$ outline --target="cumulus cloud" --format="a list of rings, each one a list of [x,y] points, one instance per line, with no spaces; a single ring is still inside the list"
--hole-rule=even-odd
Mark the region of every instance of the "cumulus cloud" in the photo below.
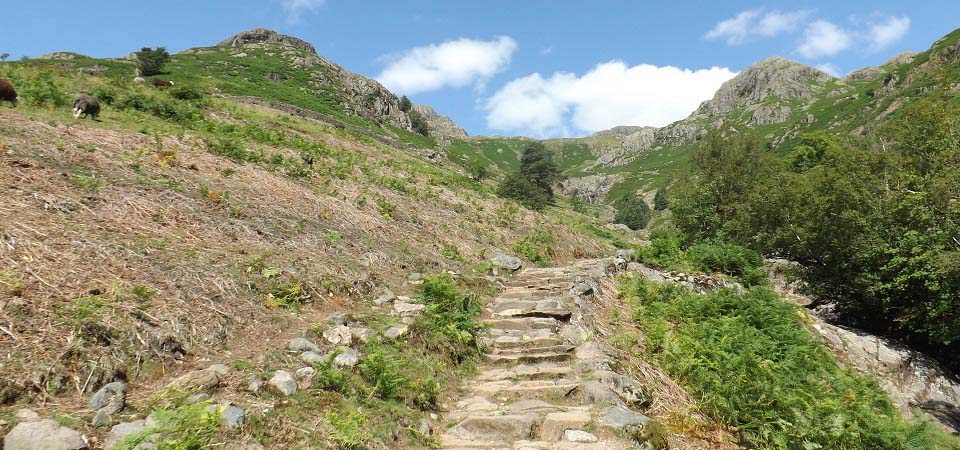
[[[310,12],[314,12],[324,5],[326,0],[281,0],[282,5],[284,10],[287,15],[288,20],[293,21],[298,21],[304,13]]]
[[[479,87],[492,76],[502,70],[509,64],[517,45],[513,39],[507,36],[503,36],[487,41],[462,38],[441,43],[412,48],[392,57],[385,57],[388,62],[387,67],[375,78],[394,92],[411,95],[418,93],[436,90],[446,87],[461,87],[471,85]]]
[[[722,83],[737,74],[728,69],[716,67],[699,70],[682,69],[670,66],[661,67],[645,64],[630,66],[620,61],[611,61],[598,65],[583,75],[561,72],[545,77],[537,73],[513,80],[484,102],[487,125],[492,129],[541,137],[567,136],[598,131],[620,125],[639,125],[662,126],[685,117],[703,101],[712,97]]]
[[[825,20],[817,20],[808,25],[803,34],[803,38],[797,50],[798,53],[807,58],[813,59],[822,57],[831,56],[850,48],[853,43],[853,36],[851,32]]]
[[[733,45],[741,44],[753,38],[767,38],[798,30],[802,24],[813,12],[806,10],[783,12],[775,10],[765,12],[761,9],[743,11],[731,18],[721,21],[712,29],[705,34],[705,39],[724,39],[728,44]]]
[[[884,49],[903,38],[908,33],[911,23],[910,18],[906,16],[900,17],[895,17],[891,16],[879,22],[871,23],[867,31],[867,38],[869,42],[869,47],[871,51],[879,51]]]

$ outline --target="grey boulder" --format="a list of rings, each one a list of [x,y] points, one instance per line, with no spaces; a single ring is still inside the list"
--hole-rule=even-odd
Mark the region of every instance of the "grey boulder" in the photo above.
[[[4,439],[4,450],[78,450],[87,449],[88,445],[83,435],[72,429],[61,426],[53,420],[46,419],[37,421],[20,423],[9,432]]]
[[[89,409],[95,412],[108,415],[116,413],[120,411],[124,408],[127,388],[126,383],[120,382],[113,382],[105,385],[92,396],[88,403]]]

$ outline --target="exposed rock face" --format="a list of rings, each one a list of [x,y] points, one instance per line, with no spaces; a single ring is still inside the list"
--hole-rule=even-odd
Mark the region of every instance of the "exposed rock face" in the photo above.
[[[781,123],[787,120],[793,110],[787,106],[774,106],[762,105],[754,109],[751,120],[751,124],[762,125]]]
[[[622,178],[618,175],[591,175],[585,177],[565,179],[559,183],[560,188],[563,194],[568,196],[580,198],[582,200],[589,203],[601,202],[606,196],[615,184]]]
[[[904,52],[895,56],[886,62],[883,66],[890,66],[895,67],[903,65],[908,64],[914,60],[916,53],[914,52]]]
[[[607,136],[611,135],[622,136],[627,136],[654,127],[634,126],[617,126],[610,129],[596,132],[591,136]]]
[[[870,81],[878,79],[883,73],[881,69],[877,67],[867,67],[851,73],[844,80],[857,81]]]
[[[429,126],[431,134],[438,138],[467,138],[468,134],[450,118],[439,114],[431,107],[424,105],[414,105],[412,109],[422,115]]]
[[[712,99],[701,104],[695,115],[715,115],[725,113],[746,105],[761,101],[771,96],[775,96],[785,99],[812,99],[816,92],[813,83],[830,81],[834,77],[817,69],[779,57],[772,57],[752,65],[732,79],[723,84]]]
[[[304,50],[310,53],[316,54],[316,50],[312,45],[305,41],[295,37],[280,34],[274,31],[263,28],[256,28],[251,30],[242,32],[226,39],[217,44],[217,47],[242,47],[248,44],[255,43],[273,43],[286,45]]]
[[[411,129],[410,119],[399,107],[399,98],[376,81],[348,71],[318,55],[312,45],[298,38],[280,34],[271,30],[259,28],[237,34],[220,42],[216,47],[241,49],[252,48],[259,48],[270,44],[284,46],[290,50],[283,54],[290,60],[292,67],[309,70],[312,79],[308,84],[317,89],[318,96],[325,89],[336,86],[343,96],[343,107],[350,113],[381,123],[407,130]],[[236,57],[248,57],[243,53],[237,53]],[[272,78],[282,79],[284,75],[278,74]]]
[[[875,375],[880,381],[882,386],[893,399],[898,408],[905,414],[909,415],[914,408],[920,408],[936,419],[952,432],[960,432],[960,381],[931,359],[921,354],[899,346],[888,340],[859,331],[817,321],[812,326],[834,349],[845,357],[851,365],[860,370]]]

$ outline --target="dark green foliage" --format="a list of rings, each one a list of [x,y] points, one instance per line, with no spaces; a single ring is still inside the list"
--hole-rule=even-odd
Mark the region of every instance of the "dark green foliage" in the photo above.
[[[802,275],[819,298],[834,302],[853,324],[881,333],[897,335],[948,354],[960,347],[960,225],[960,104],[931,96],[899,111],[897,117],[873,139],[836,139],[822,133],[803,137],[800,152],[788,167],[750,161],[764,156],[744,145],[750,137],[711,143],[700,154],[696,176],[674,195],[672,207],[677,224],[689,239],[719,238],[739,243],[765,253],[781,255],[803,263]]]
[[[403,375],[403,370],[398,362],[398,358],[394,354],[383,349],[375,349],[366,356],[360,367],[365,379],[371,384],[373,393],[381,399],[387,400],[400,398],[402,388],[406,380]]]
[[[747,248],[737,245],[719,242],[700,243],[684,248],[682,240],[675,234],[671,234],[656,231],[650,244],[640,247],[637,252],[638,261],[666,268],[678,270],[729,275],[747,287],[767,284],[767,276],[762,267],[762,259],[759,254]]]
[[[552,185],[558,180],[560,173],[551,153],[547,150],[542,142],[536,141],[528,144],[524,147],[520,162],[519,171],[507,175],[498,188],[498,195],[505,198],[512,198],[531,209],[540,210],[549,205],[553,204],[553,194]]]
[[[179,100],[202,100],[206,98],[206,94],[198,88],[190,86],[178,86],[170,90],[169,89],[169,94],[173,97]]]
[[[710,273],[715,272],[740,277],[760,267],[762,263],[762,258],[758,253],[741,246],[722,243],[703,243],[694,245],[686,249],[686,256],[696,265],[699,270]]]
[[[195,124],[203,120],[203,104],[176,100],[165,94],[158,94],[138,92],[131,92],[117,105],[120,110],[136,110],[167,120],[187,125]]]
[[[171,57],[164,47],[151,48],[145,47],[136,53],[139,68],[142,76],[152,76],[162,73],[163,67]]]
[[[430,129],[428,124],[424,118],[419,112],[413,110],[409,110],[408,115],[410,117],[412,130],[423,136],[428,136],[430,132]]]
[[[51,74],[47,72],[40,72],[34,76],[26,78],[13,80],[16,85],[21,101],[28,105],[39,106],[57,107],[69,105],[70,100]]]
[[[410,99],[405,95],[403,96],[402,96],[399,103],[399,107],[401,111],[406,112],[410,112],[412,109],[413,105]]]
[[[478,337],[482,330],[482,324],[477,320],[481,310],[480,301],[476,296],[464,293],[454,282],[449,274],[444,273],[425,278],[416,295],[417,300],[427,306],[423,314],[417,318],[413,328],[414,334],[420,338],[427,349],[438,352],[455,363],[461,363],[479,355]]]
[[[707,413],[738,430],[741,441],[749,448],[791,449],[904,449],[911,438],[917,444],[916,431],[902,422],[897,411],[878,385],[850,369],[839,366],[825,346],[804,327],[794,306],[784,302],[768,289],[755,287],[743,295],[730,290],[704,295],[695,295],[676,285],[660,285],[638,278],[625,281],[623,288],[635,321],[644,329],[647,349],[673,378],[683,380],[690,392],[700,399],[699,406]],[[933,448],[927,444],[915,448]]]
[[[651,220],[651,210],[643,198],[636,196],[628,196],[615,203],[616,213],[615,222],[626,225],[632,229],[637,230],[645,228]]]
[[[668,200],[666,193],[665,188],[660,188],[655,192],[654,203],[654,209],[658,211],[662,211],[668,209],[669,205]]]
[[[481,182],[487,177],[489,173],[488,166],[483,160],[473,160],[467,163],[466,169],[470,179],[476,182]]]
[[[102,85],[99,85],[92,89],[89,94],[97,98],[101,104],[108,105],[113,105],[116,101],[118,97],[116,91],[106,86]]]

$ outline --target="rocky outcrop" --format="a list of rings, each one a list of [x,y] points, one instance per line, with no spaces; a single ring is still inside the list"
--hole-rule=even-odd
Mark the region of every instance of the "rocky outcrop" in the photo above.
[[[610,129],[596,132],[591,135],[596,137],[605,136],[627,136],[654,127],[636,126],[617,126]]]
[[[832,76],[822,71],[781,57],[772,57],[752,65],[732,79],[723,84],[712,99],[701,104],[694,115],[710,116],[726,113],[747,105],[756,103],[773,96],[783,99],[812,99],[818,91],[816,84],[832,80]]]
[[[762,105],[754,108],[750,123],[756,125],[765,125],[781,123],[787,120],[792,112],[791,108],[787,106],[766,105]]]
[[[623,178],[618,175],[592,175],[583,177],[565,179],[559,183],[560,190],[564,195],[578,198],[588,203],[598,203],[603,201],[614,185]]]
[[[424,118],[428,125],[430,130],[430,134],[438,138],[454,138],[463,139],[468,137],[468,133],[450,118],[439,114],[431,107],[424,105],[414,105],[413,110],[420,114]]]
[[[240,50],[232,56],[240,58],[248,57],[244,49],[264,48],[270,46],[279,46],[287,49],[282,54],[289,62],[291,67],[308,71],[310,76],[308,83],[314,89],[317,95],[329,96],[332,91],[341,96],[341,107],[349,113],[372,120],[377,123],[394,126],[406,130],[411,130],[411,123],[407,114],[400,110],[398,97],[376,81],[348,71],[317,54],[315,48],[307,42],[295,37],[284,35],[268,29],[258,28],[237,34],[218,43],[215,47]],[[283,81],[285,75],[280,73],[272,73],[270,79]],[[199,52],[196,48],[184,53]]]
[[[286,45],[306,51],[313,54],[317,54],[315,48],[309,43],[301,39],[294,37],[280,34],[274,31],[263,28],[256,28],[251,30],[242,32],[228,38],[222,41],[215,46],[220,47],[242,47],[250,44],[265,43],[270,43]]]

